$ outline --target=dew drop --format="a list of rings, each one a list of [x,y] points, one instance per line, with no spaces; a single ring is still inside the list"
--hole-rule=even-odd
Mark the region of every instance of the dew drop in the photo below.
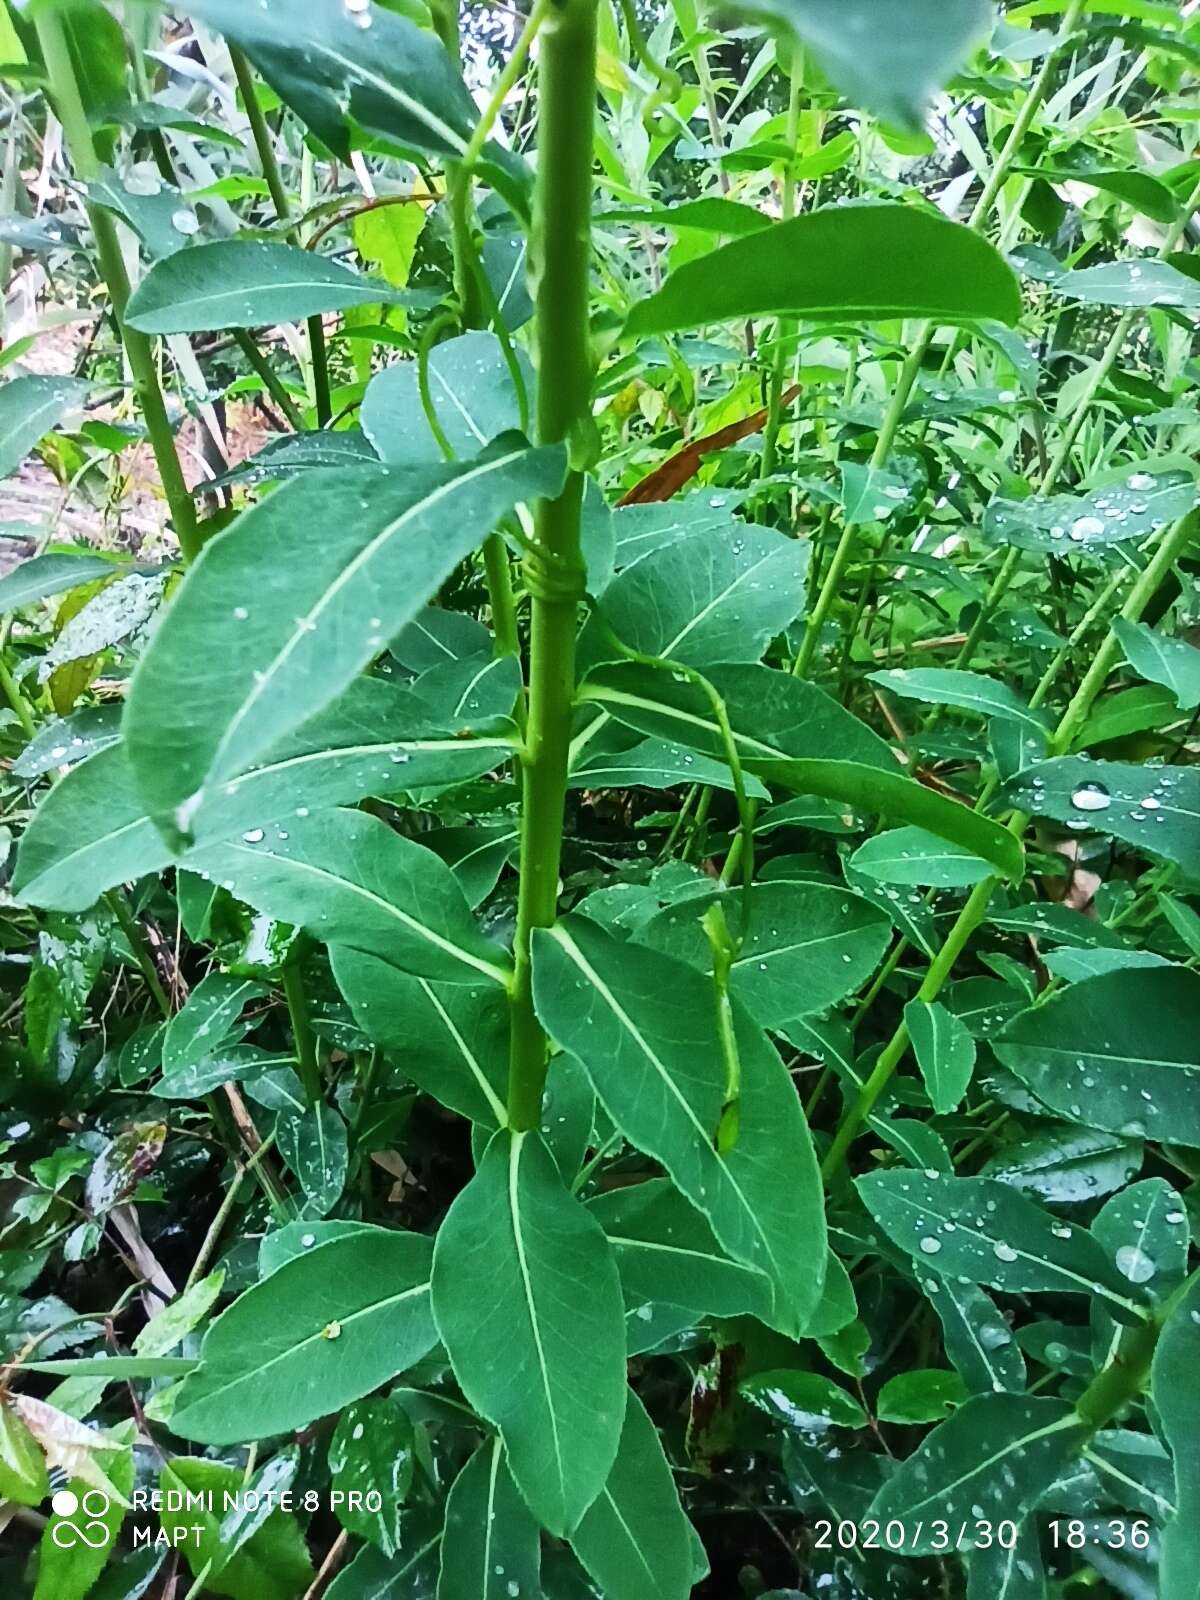
[[[1094,812],[1107,810],[1111,803],[1111,797],[1105,788],[1097,783],[1089,782],[1072,793],[1071,802],[1076,809]]]
[[[1115,1260],[1118,1271],[1131,1282],[1140,1284],[1148,1281],[1154,1274],[1156,1269],[1155,1264],[1142,1250],[1135,1246],[1122,1246],[1116,1253]]]

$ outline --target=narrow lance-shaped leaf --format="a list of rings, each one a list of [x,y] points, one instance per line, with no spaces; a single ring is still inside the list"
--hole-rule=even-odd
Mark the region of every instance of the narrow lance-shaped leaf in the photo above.
[[[825,1266],[823,1204],[812,1144],[796,1093],[774,1049],[736,1003],[735,1022],[740,1061],[739,1137],[729,1150],[717,1152],[717,1132],[729,1089],[716,1031],[716,1007],[711,979],[660,953],[620,942],[585,918],[567,918],[534,938],[534,996],[537,1013],[552,1037],[581,1062],[611,1118],[630,1141],[662,1162],[679,1188],[707,1217],[723,1246],[734,1258],[763,1272],[772,1285],[773,1304],[767,1321],[786,1332],[799,1334],[819,1302]]]
[[[486,1439],[456,1477],[446,1501],[446,1520],[437,1600],[512,1600],[514,1593],[532,1597],[540,1593],[540,1531],[513,1481],[499,1435]]]
[[[365,1036],[394,1054],[415,1083],[451,1109],[491,1129],[507,1123],[505,1107],[509,1016],[506,996],[492,985],[484,988],[435,983],[424,977],[410,977],[378,957],[336,944],[329,950],[334,977]]]
[[[13,379],[0,386],[0,477],[6,477],[15,470],[44,435],[54,429],[67,413],[80,409],[90,389],[90,384],[75,378],[40,376],[25,376]],[[4,597],[4,586],[0,586],[0,614],[13,607]],[[43,556],[39,558],[42,563],[55,558]]]
[[[1200,1005],[1200,976],[1179,967],[1121,969],[1078,983],[1012,1019],[993,1043],[998,1057],[1053,1110],[1087,1126],[1129,1136],[1200,1147],[1200,1040],[1195,1023]]]
[[[160,259],[152,266],[129,300],[126,321],[146,334],[166,334],[253,327],[299,321],[311,315],[365,305],[394,302],[402,297],[386,285],[318,254],[287,244],[223,240],[197,246]]]
[[[1195,1380],[1200,1361],[1200,1281],[1176,1305],[1160,1337],[1152,1365],[1150,1391],[1174,1460],[1176,1508],[1163,1533],[1160,1574],[1160,1600],[1194,1600],[1200,1552],[1200,1387]]]
[[[658,1433],[636,1394],[628,1389],[619,1449],[608,1478],[574,1534],[572,1545],[581,1562],[608,1600],[688,1600],[694,1580],[691,1534]]]
[[[927,317],[952,322],[985,319],[1014,325],[1022,312],[1016,276],[994,248],[970,230],[916,207],[874,203],[847,207],[829,207],[735,241],[674,271],[660,290],[637,303],[626,321],[626,334],[636,337],[762,314],[849,320]]]
[[[641,652],[703,667],[707,663],[757,660],[771,640],[785,628],[803,608],[808,544],[772,531],[746,526],[730,537],[722,533],[699,534],[653,553],[616,577],[606,590],[599,610],[621,642]],[[588,660],[619,659],[619,654],[606,638],[589,629],[581,643],[581,651]]]
[[[352,120],[365,128],[434,155],[462,155],[478,118],[477,108],[440,40],[431,32],[383,7],[354,12],[337,0],[312,0],[307,9],[303,50],[296,49],[295,14],[289,0],[262,0],[251,8],[237,0],[189,0],[185,10],[244,48],[267,81],[330,150],[349,161],[352,145]]]
[[[770,1285],[764,1274],[730,1259],[720,1248],[706,1220],[667,1179],[653,1179],[598,1195],[588,1206],[605,1230],[617,1262],[627,1306],[637,1309],[657,1302],[683,1307],[695,1315],[733,1316],[745,1313],[761,1317],[770,1310]]]
[[[26,560],[0,580],[0,616],[5,616],[22,607],[101,578],[106,578],[129,570],[125,565],[90,552],[57,550]]]
[[[305,1196],[309,1213],[322,1216],[332,1209],[340,1197],[345,1184],[348,1161],[347,1133],[345,1123],[339,1114],[323,1102],[318,1102],[296,1116],[280,1115],[277,1124],[277,1146],[288,1168],[298,1179]]]
[[[204,548],[144,656],[131,686],[124,724],[130,759],[152,816],[162,825],[185,833],[207,791],[245,770],[271,746],[331,702],[417,613],[432,591],[514,503],[556,493],[563,479],[566,453],[557,448],[507,451],[462,468],[407,472],[365,468],[333,471],[283,485]]]
[[[502,346],[494,334],[473,331],[435,345],[429,355],[427,376],[431,400],[444,436],[457,456],[470,459],[499,434],[520,428],[522,419],[517,394]],[[416,362],[393,362],[370,379],[362,404],[362,427],[383,460],[396,466],[441,461],[442,451],[429,426],[420,395]],[[519,358],[528,400],[532,400],[535,381],[533,371],[522,354]]]
[[[747,769],[768,780],[799,792],[840,800],[858,810],[912,823],[960,845],[989,862],[1003,875],[1019,880],[1023,871],[1023,851],[1015,835],[967,806],[944,797],[905,776],[885,742],[819,690],[791,675],[761,666],[711,667],[705,675],[724,700],[739,757]],[[677,682],[670,673],[626,663],[598,668],[579,690],[579,700],[600,705],[613,717],[651,737],[682,740],[717,760],[723,759],[724,740],[707,695],[695,684]]]
[[[1044,713],[1030,709],[1018,693],[1008,685],[977,673],[947,669],[919,668],[877,672],[870,674],[871,681],[901,697],[970,710],[987,717],[994,716],[1016,721],[1034,730],[1044,731],[1048,721]]]
[[[929,101],[962,64],[972,46],[983,41],[994,15],[988,0],[961,0],[949,7],[934,0],[736,0],[732,9],[774,22],[811,50],[816,60],[852,105],[870,108],[884,120],[914,131],[920,131]]]
[[[504,952],[481,934],[452,871],[433,852],[393,831],[380,820],[365,813],[337,809],[291,820],[289,827],[255,828],[229,843],[199,848],[185,857],[188,869],[229,887],[240,898],[279,921],[303,927],[319,940],[366,951],[418,975],[454,982],[506,982],[508,961]]]
[[[538,1134],[499,1131],[489,1144],[475,1177],[457,1197],[438,1233],[434,1258],[433,1298],[438,1330],[464,1394],[477,1411],[500,1429],[513,1475],[524,1499],[544,1526],[561,1538],[570,1535],[604,1484],[617,1449],[624,1413],[626,1338],[617,1268],[600,1226],[564,1186],[550,1152]],[[479,1285],[485,1281],[489,1292],[481,1299]]]
[[[957,1108],[969,1085],[975,1062],[975,1042],[965,1025],[941,1004],[914,1000],[905,1007],[904,1017],[917,1061],[935,1112],[945,1114]]]
[[[701,923],[707,907],[720,897],[738,951],[731,969],[732,991],[765,1029],[776,1029],[806,1015],[822,1011],[859,987],[874,972],[890,941],[890,925],[884,913],[849,891],[820,883],[758,883],[750,890],[748,935],[740,939],[744,904],[739,893],[698,895],[681,904],[665,908],[636,935],[639,941],[711,973],[712,952]]]
[[[906,827],[889,830],[866,840],[848,861],[848,874],[864,874],[880,883],[940,887],[960,887],[974,884],[991,875],[990,865],[971,852],[917,828]]]
[[[870,1173],[855,1181],[862,1199],[888,1237],[913,1258],[914,1264],[940,1275],[955,1275],[1008,1292],[1056,1292],[1100,1296],[1125,1312],[1135,1308],[1141,1295],[1082,1227],[1057,1220],[1010,1186],[992,1179],[955,1177],[912,1170]]]
[[[203,1340],[200,1370],[185,1380],[171,1422],[178,1435],[210,1444],[231,1444],[297,1429],[371,1391],[422,1357],[436,1340],[430,1308],[431,1241],[421,1235],[362,1227],[300,1255],[244,1294],[214,1321]]]
[[[915,1453],[907,1459],[871,1503],[869,1517],[898,1529],[894,1552],[911,1556],[937,1552],[942,1522],[961,1534],[962,1548],[993,1542],[995,1527],[1003,1520],[1019,1521],[1030,1512],[1086,1438],[1087,1430],[1070,1404],[1059,1400],[995,1394],[975,1396],[930,1434]]]
[[[1185,640],[1170,637],[1144,624],[1127,622],[1122,617],[1113,620],[1112,629],[1128,661],[1142,677],[1169,688],[1175,696],[1181,710],[1190,711],[1200,704],[1200,650]]]
[[[1002,799],[1036,816],[1053,818],[1077,833],[1093,831],[1122,840],[1140,849],[1175,862],[1191,875],[1200,874],[1200,768],[1179,766],[1149,768],[1132,763],[1089,760],[1081,756],[1067,756],[1033,765],[1005,786]]]

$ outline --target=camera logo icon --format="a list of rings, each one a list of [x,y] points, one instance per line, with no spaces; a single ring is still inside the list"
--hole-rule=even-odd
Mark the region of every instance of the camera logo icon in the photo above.
[[[51,1538],[55,1545],[65,1551],[81,1545],[93,1550],[102,1550],[110,1541],[113,1534],[104,1519],[111,1505],[110,1496],[97,1489],[86,1489],[81,1497],[70,1489],[58,1489],[51,1498],[51,1508],[57,1519],[51,1527]]]

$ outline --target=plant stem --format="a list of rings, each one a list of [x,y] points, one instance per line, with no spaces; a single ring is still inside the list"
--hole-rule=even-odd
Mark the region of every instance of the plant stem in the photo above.
[[[36,724],[27,701],[11,672],[4,657],[2,643],[0,643],[0,686],[3,690],[4,696],[17,718],[27,739],[31,739],[36,731]]]
[[[151,443],[180,549],[186,561],[194,559],[202,541],[192,497],[184,479],[158,375],[153,348],[149,338],[126,324],[125,317],[130,288],[114,217],[102,207],[86,205],[117,329],[125,350],[133,380],[133,388]],[[101,171],[62,23],[61,14],[42,8],[34,21],[49,81],[50,90],[76,177],[88,183]]]
[[[777,321],[768,395],[768,413],[761,462],[761,477],[768,478],[775,471],[781,422],[782,397],[786,364],[786,337],[793,324],[789,318],[781,317]],[[784,223],[795,216],[796,187],[793,175],[795,153],[799,138],[801,95],[803,83],[802,60],[798,48],[793,46],[791,65],[787,130],[785,137],[788,154],[781,175],[781,215]]]
[[[282,976],[283,987],[293,1033],[301,1079],[308,1105],[313,1106],[321,1097],[321,1079],[315,1037],[310,1018],[301,969],[302,954],[298,952],[284,966]]]
[[[586,584],[579,544],[583,477],[573,468],[558,499],[538,501],[535,512],[536,539],[546,553],[546,565],[530,555],[525,561],[526,581],[532,599],[528,725],[523,760],[523,799],[508,1106],[510,1124],[519,1131],[537,1126],[545,1078],[547,1041],[532,1004],[530,948],[533,929],[551,925],[556,914],[575,670],[577,611]],[[590,423],[591,363],[588,308],[596,43],[595,0],[563,0],[543,29],[540,59],[539,160],[533,241],[537,264],[536,346],[538,359],[537,436],[541,445],[569,440]]]
[[[251,130],[251,135],[277,218],[283,223],[291,217],[291,206],[275,152],[270,130],[256,94],[252,67],[239,47],[229,44],[230,59]],[[332,416],[326,345],[323,322],[319,314],[305,319],[312,367],[314,404],[319,426],[326,427]],[[289,421],[300,431],[302,427],[294,408],[275,394]],[[292,242],[300,242],[292,229]],[[260,368],[256,365],[255,370],[268,381]]]
[[[902,1022],[885,1046],[858,1097],[843,1118],[821,1169],[827,1182],[839,1170],[855,1137],[908,1051],[909,1035]],[[970,939],[984,919],[999,880],[992,876],[976,885],[925,975],[916,997],[926,1002],[936,999]],[[1048,756],[1054,757],[1067,752],[1120,654],[1120,644],[1110,625],[1107,637],[1048,742]],[[1125,621],[1137,622],[1174,563],[1195,536],[1198,518],[1191,512],[1169,529],[1117,615]],[[1010,818],[1008,829],[1018,839],[1023,837],[1030,818],[1019,811]]]
[[[304,430],[303,418],[279,377],[257,346],[252,335],[245,329],[236,329],[231,331],[235,342],[282,412],[285,418],[297,432]]]
[[[163,986],[146,943],[142,928],[127,902],[124,892],[118,888],[103,896],[115,916],[124,934],[140,971],[164,1018],[169,1019],[172,1014],[172,1006]]]

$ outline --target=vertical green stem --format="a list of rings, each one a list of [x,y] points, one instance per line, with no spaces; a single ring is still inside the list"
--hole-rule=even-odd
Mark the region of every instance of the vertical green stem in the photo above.
[[[303,981],[301,966],[303,949],[296,952],[284,967],[282,976],[284,993],[288,1009],[302,1082],[307,1102],[311,1107],[321,1096],[321,1082],[315,1035],[312,1026]]]
[[[100,206],[86,206],[116,323],[127,356],[137,403],[148,431],[179,546],[188,562],[198,553],[201,542],[194,503],[184,479],[163,395],[151,341],[124,321],[130,286],[113,215]],[[100,168],[60,15],[43,7],[34,21],[49,81],[50,91],[76,176],[85,183],[94,178]]]
[[[230,44],[229,49],[231,63],[250,125],[252,139],[278,220],[287,222],[291,215],[291,206],[276,156],[269,127],[256,95],[252,67],[239,47]],[[323,322],[319,314],[305,319],[312,365],[314,406],[319,427],[327,426],[332,414],[326,345]]]
[[[839,1170],[862,1123],[871,1112],[906,1053],[910,1037],[902,1022],[882,1051],[856,1101],[843,1118],[821,1169],[827,1181]],[[932,963],[917,994],[925,1002],[936,999],[975,930],[983,921],[999,880],[992,876],[976,885]],[[1120,646],[1112,628],[1048,742],[1048,754],[1053,757],[1067,752],[1119,656]],[[1137,622],[1173,565],[1195,536],[1198,517],[1193,513],[1176,522],[1164,537],[1117,615],[1127,622]],[[1014,813],[1007,827],[1018,838],[1023,837],[1029,818],[1021,813]]]
[[[761,477],[768,478],[775,471],[777,460],[786,359],[787,334],[794,325],[786,316],[777,320],[775,336],[776,340],[768,391],[768,412],[761,463]],[[781,213],[783,222],[791,220],[795,216],[796,190],[794,164],[798,140],[803,79],[802,60],[797,46],[793,45],[786,140],[788,152],[781,177]]]
[[[31,740],[36,731],[36,724],[28,703],[6,662],[3,651],[4,640],[3,631],[0,631],[0,686],[9,705],[16,716],[26,737]]]
[[[548,566],[527,557],[525,574],[532,599],[528,723],[523,761],[524,784],[508,1106],[510,1123],[519,1131],[537,1126],[545,1078],[547,1042],[532,1005],[530,947],[533,929],[551,925],[556,913],[575,671],[577,609],[585,587],[579,540],[583,475],[573,469],[559,498],[539,501],[535,510],[536,539],[546,553]],[[535,338],[538,362],[537,433],[540,444],[578,440],[590,422],[591,366],[588,306],[596,45],[596,0],[561,0],[543,28],[540,58],[539,160],[535,204],[534,238],[537,290]]]

